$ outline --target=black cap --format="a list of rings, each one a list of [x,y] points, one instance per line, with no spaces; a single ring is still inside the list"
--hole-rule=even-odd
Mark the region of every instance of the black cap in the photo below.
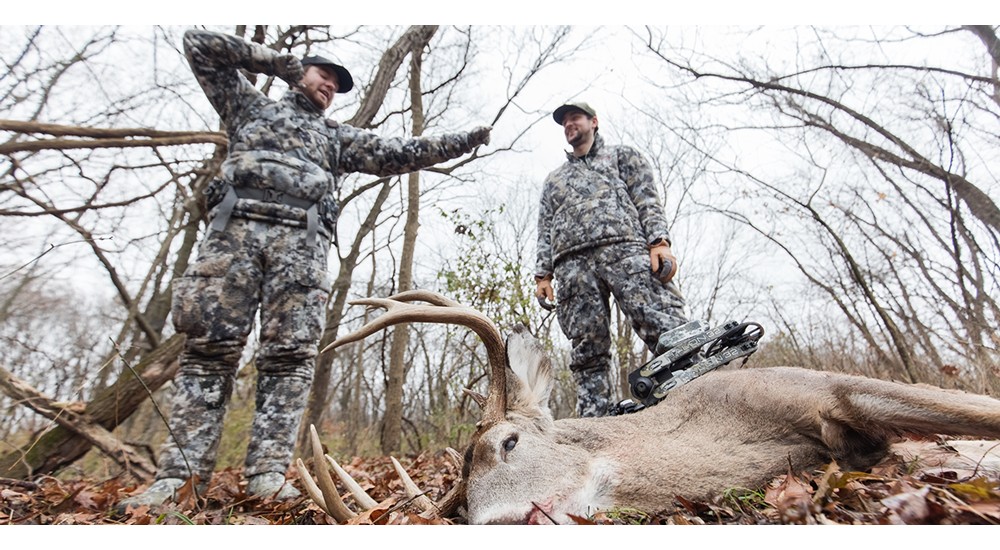
[[[597,116],[596,112],[588,103],[582,102],[571,102],[558,107],[553,113],[553,117],[557,124],[562,125],[565,115],[573,111],[580,111],[591,117]]]
[[[301,63],[303,67],[311,65],[324,66],[328,67],[334,71],[337,77],[338,85],[337,93],[345,93],[353,89],[353,79],[349,71],[344,67],[324,57],[316,55],[302,57]]]

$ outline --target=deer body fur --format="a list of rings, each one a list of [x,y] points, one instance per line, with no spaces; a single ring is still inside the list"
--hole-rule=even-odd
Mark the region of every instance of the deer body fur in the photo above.
[[[759,488],[791,467],[797,471],[817,468],[833,459],[848,469],[867,469],[886,455],[892,442],[901,436],[943,434],[1000,437],[1000,401],[979,395],[798,368],[776,368],[714,371],[672,391],[663,402],[634,414],[614,417],[554,420],[546,405],[552,383],[548,360],[527,333],[515,333],[507,343],[509,363],[516,376],[507,377],[508,408],[505,420],[486,429],[466,453],[466,471],[468,518],[471,523],[568,523],[570,514],[584,517],[615,506],[657,511],[666,507],[677,497],[706,498],[732,488]]]

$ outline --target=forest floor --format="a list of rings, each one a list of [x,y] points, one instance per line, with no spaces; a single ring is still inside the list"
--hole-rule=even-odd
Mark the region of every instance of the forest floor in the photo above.
[[[895,454],[868,472],[843,471],[833,462],[822,471],[788,473],[773,480],[765,489],[756,491],[734,489],[709,501],[691,501],[678,497],[669,509],[653,511],[617,509],[574,520],[580,524],[645,525],[682,524],[762,525],[771,524],[837,524],[841,525],[922,524],[1000,524],[1000,454],[996,442],[950,442],[947,446],[914,441],[895,448]],[[29,482],[0,478],[0,525],[121,525],[125,524],[268,525],[319,525],[336,523],[306,496],[283,502],[247,497],[241,469],[228,469],[216,472],[203,495],[182,489],[177,502],[153,509],[144,506],[120,512],[114,510],[119,501],[145,487],[116,477],[102,480],[46,477]],[[425,520],[410,503],[387,457],[357,458],[343,466],[381,505],[360,514],[351,523],[386,525],[463,523],[459,520]],[[459,472],[443,453],[426,453],[400,460],[416,483],[433,499],[438,499],[456,483]],[[289,478],[301,488],[293,472]],[[353,498],[344,499],[353,507]]]

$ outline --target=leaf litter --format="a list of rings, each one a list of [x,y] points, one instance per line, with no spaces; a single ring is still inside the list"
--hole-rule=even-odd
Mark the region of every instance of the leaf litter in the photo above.
[[[945,443],[921,442],[915,445],[894,447],[894,454],[868,472],[843,471],[834,461],[815,473],[796,471],[793,465],[759,492],[737,488],[704,502],[677,497],[668,509],[654,511],[627,509],[602,511],[590,517],[573,517],[578,525],[650,525],[885,524],[1000,524],[1000,469],[971,452],[965,463],[955,459],[958,454]],[[119,477],[101,480],[46,477],[30,481],[0,478],[0,524],[33,525],[161,524],[168,525],[321,525],[336,523],[305,496],[285,502],[248,496],[242,469],[231,468],[216,472],[203,494],[196,494],[190,484],[180,491],[178,501],[154,508],[144,506],[117,513],[113,509],[119,501],[146,487]],[[425,519],[410,502],[388,457],[354,458],[343,466],[380,505],[360,513],[350,524],[367,525],[442,524],[463,523],[461,519]],[[400,460],[416,483],[434,501],[440,500],[458,481],[459,472],[444,453],[425,453]],[[341,487],[347,505],[354,507],[353,498]],[[301,489],[294,470],[288,478]]]

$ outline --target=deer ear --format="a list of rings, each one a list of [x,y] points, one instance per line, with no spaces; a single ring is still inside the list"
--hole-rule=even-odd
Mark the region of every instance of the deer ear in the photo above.
[[[548,404],[553,385],[553,381],[550,361],[537,341],[528,331],[526,327],[518,326],[508,338],[506,348],[508,366],[516,376],[507,376],[508,409],[525,415],[550,414]]]

